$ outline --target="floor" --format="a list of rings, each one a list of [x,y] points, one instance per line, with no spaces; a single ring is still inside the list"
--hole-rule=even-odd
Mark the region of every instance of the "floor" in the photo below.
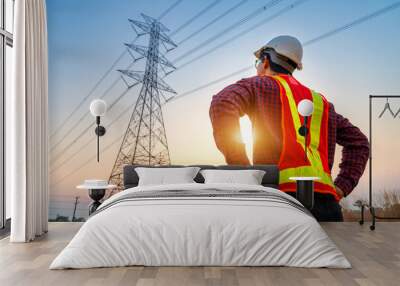
[[[1,228],[0,231],[0,240],[8,236],[9,236],[10,232],[11,219],[7,219],[5,223],[4,228]]]
[[[50,223],[49,234],[29,244],[10,244],[7,237],[0,241],[0,285],[5,286],[27,285],[31,286],[38,285],[124,285],[149,286],[160,285],[174,286],[185,285],[222,285],[233,286],[237,285],[248,286],[275,285],[380,285],[388,286],[400,284],[400,222],[381,222],[377,224],[377,229],[373,232],[369,230],[368,225],[361,226],[354,222],[343,223],[323,223],[323,227],[351,262],[353,266],[351,270],[328,269],[312,269],[277,267],[137,267],[109,268],[82,270],[48,270],[48,266],[54,257],[59,253],[80,227],[82,223]]]

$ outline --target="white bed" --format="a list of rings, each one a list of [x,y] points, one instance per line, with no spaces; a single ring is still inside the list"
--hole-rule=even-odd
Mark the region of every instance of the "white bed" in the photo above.
[[[101,205],[95,215],[89,218],[72,240],[51,264],[50,269],[106,267],[135,265],[160,266],[276,266],[350,268],[350,263],[323,230],[315,219],[300,207],[296,200],[278,190],[261,186],[233,184],[201,184],[194,183],[135,187],[116,194]],[[155,194],[177,190],[175,196],[145,197],[147,193]],[[237,193],[242,195],[217,196],[215,192]],[[259,198],[252,195],[252,191],[261,191]],[[190,196],[191,193],[204,194],[201,196]]]

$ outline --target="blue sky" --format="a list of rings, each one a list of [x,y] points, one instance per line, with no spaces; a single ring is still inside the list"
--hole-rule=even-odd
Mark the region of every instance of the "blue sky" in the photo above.
[[[50,127],[53,132],[87,94],[124,49],[123,43],[132,41],[135,35],[128,22],[128,18],[141,20],[140,12],[156,18],[176,0],[141,1],[123,0],[106,1],[102,0],[47,0],[49,44],[49,85]],[[347,117],[366,133],[368,129],[368,94],[400,94],[399,72],[400,60],[400,39],[398,29],[400,25],[400,9],[396,9],[353,28],[306,47],[304,51],[304,70],[294,75],[306,85],[321,92],[335,105],[336,111]],[[345,1],[308,0],[303,3],[197,61],[179,69],[164,80],[180,94],[252,64],[254,60],[252,52],[273,37],[282,34],[291,34],[305,42],[374,11],[396,2],[392,1],[357,0]],[[226,85],[244,77],[255,74],[251,70],[170,103],[163,109],[172,163],[223,163],[223,158],[215,148],[208,116],[208,109],[212,96]],[[100,164],[90,158],[95,155],[95,139],[92,132],[83,135],[68,151],[59,153],[94,119],[88,116],[74,128],[72,133],[61,141],[52,153],[53,163],[51,192],[54,198],[64,199],[79,193],[74,187],[85,178],[108,178],[119,143],[103,153]],[[377,137],[376,150],[379,154],[376,171],[380,188],[393,188],[399,183],[395,179],[398,158],[393,158],[400,134],[397,120],[387,118],[376,122]],[[233,12],[166,55],[172,61],[270,1],[249,0]],[[161,20],[173,32],[199,11],[214,1],[184,0]],[[274,7],[261,13],[244,24],[223,35],[177,63],[177,67],[202,53],[297,1],[283,0]],[[178,42],[242,0],[221,0],[210,10],[174,35],[172,39]],[[111,121],[135,101],[139,88],[134,88],[103,118],[104,125]],[[101,143],[105,146],[120,136],[126,127],[131,110],[124,113],[119,121],[108,130]],[[58,143],[69,128],[88,112],[89,99],[79,110],[69,123],[51,139],[51,145]],[[95,91],[91,98],[100,97],[119,76],[114,69]],[[108,90],[104,100],[111,103],[126,87],[119,81],[113,88]],[[131,62],[128,54],[118,62],[115,69],[124,68]],[[365,193],[367,176],[364,176],[357,191],[361,194]],[[144,67],[144,60],[133,67],[141,71]],[[142,37],[138,43],[146,45],[148,38]],[[396,110],[400,107],[400,100],[392,103]],[[53,167],[70,158],[61,168]],[[378,102],[377,109],[382,108],[383,104]],[[336,167],[339,162],[340,156],[336,159]],[[90,144],[84,143],[92,139]]]

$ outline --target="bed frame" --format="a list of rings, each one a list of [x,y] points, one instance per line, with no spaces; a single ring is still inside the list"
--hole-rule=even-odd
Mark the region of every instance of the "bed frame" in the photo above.
[[[262,181],[262,185],[268,187],[278,188],[279,178],[279,170],[277,165],[254,165],[250,166],[230,165],[221,165],[217,166],[209,165],[190,165],[186,166],[182,165],[155,166],[141,165],[126,165],[123,170],[124,172],[123,177],[124,185],[124,189],[135,187],[138,185],[139,179],[138,175],[135,170],[136,167],[149,167],[154,168],[165,167],[170,168],[185,167],[194,166],[199,167],[202,169],[210,169],[233,170],[246,170],[251,169],[262,170],[266,171]],[[202,175],[198,173],[194,180],[198,183],[204,183],[204,179]]]

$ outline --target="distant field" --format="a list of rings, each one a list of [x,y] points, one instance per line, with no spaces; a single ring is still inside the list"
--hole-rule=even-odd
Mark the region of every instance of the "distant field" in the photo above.
[[[379,193],[382,195],[374,195],[374,200],[379,207],[376,208],[376,215],[382,217],[400,217],[400,191],[397,190],[387,191],[386,190]],[[358,221],[360,218],[360,209],[355,209],[343,208],[344,221]],[[370,221],[371,217],[369,211],[365,211],[365,219]]]

